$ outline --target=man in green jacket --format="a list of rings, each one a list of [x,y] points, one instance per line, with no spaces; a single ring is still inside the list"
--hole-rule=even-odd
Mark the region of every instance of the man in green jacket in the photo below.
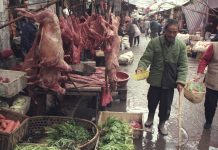
[[[154,114],[159,102],[159,120],[158,131],[163,135],[167,135],[168,133],[165,123],[169,118],[173,99],[174,91],[174,87],[177,87],[178,91],[181,92],[185,84],[188,70],[187,59],[186,46],[183,42],[176,38],[178,31],[178,22],[170,18],[166,23],[164,30],[164,34],[162,36],[151,39],[145,51],[138,64],[136,72],[137,74],[142,72],[146,70],[150,65],[150,74],[147,81],[150,85],[147,97],[148,101],[148,108],[149,112],[147,120],[144,127],[151,127],[153,124]],[[175,75],[174,81],[176,86],[164,86],[172,81],[171,77],[165,76],[170,72],[168,67],[166,67],[166,63],[169,64],[174,64],[174,68],[173,71]]]

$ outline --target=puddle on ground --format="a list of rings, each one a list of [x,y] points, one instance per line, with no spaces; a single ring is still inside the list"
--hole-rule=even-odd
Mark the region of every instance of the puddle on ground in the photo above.
[[[143,137],[143,141],[142,146],[143,144],[143,150],[183,150],[184,144],[185,146],[188,142],[189,138],[187,131],[183,128],[180,128],[180,141],[178,136],[179,130],[178,123],[177,119],[172,119],[171,122],[166,124],[168,128],[168,136],[163,136],[159,134],[157,127],[157,120],[155,117],[155,120],[154,125],[150,128],[145,128],[145,131]]]

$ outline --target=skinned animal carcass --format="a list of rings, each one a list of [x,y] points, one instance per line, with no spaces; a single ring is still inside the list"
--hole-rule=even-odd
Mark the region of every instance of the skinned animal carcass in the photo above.
[[[29,12],[24,9],[17,9],[18,13],[39,23],[39,29],[32,47],[29,51],[25,58],[25,60],[22,69],[27,72],[27,74],[29,77],[29,84],[36,84],[44,88],[47,88],[57,92],[63,94],[65,93],[65,89],[60,86],[60,82],[67,79],[68,77],[62,76],[62,72],[67,72],[73,70],[64,60],[64,52],[62,43],[61,32],[58,18],[51,10],[47,9],[37,13],[33,13]]]
[[[81,18],[80,18],[73,16],[69,16],[66,18],[60,18],[60,25],[62,33],[62,37],[65,45],[68,45],[68,51],[70,51],[72,62],[76,64],[81,62],[80,61],[80,56],[82,48],[83,49],[91,49],[93,56],[97,48],[101,47],[105,54],[106,70],[107,75],[108,75],[111,87],[114,89],[116,81],[116,73],[118,66],[119,68],[118,58],[118,54],[120,47],[120,40],[118,35],[119,19],[112,14],[111,13],[109,21],[106,21],[103,16],[95,14],[90,15],[92,16],[88,16]]]

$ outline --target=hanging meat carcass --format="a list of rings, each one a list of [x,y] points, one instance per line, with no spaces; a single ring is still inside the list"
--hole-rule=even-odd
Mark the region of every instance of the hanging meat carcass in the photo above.
[[[40,24],[39,31],[36,37],[32,47],[29,51],[25,58],[23,66],[23,70],[27,72],[27,75],[31,78],[29,80],[32,84],[36,84],[44,88],[47,88],[62,94],[65,93],[65,89],[60,86],[60,81],[68,79],[60,74],[63,70],[64,72],[71,71],[71,67],[64,61],[64,52],[62,43],[61,32],[58,18],[51,10],[47,9],[37,13],[33,13],[29,12],[24,9],[17,9],[20,15],[21,15],[32,19]]]
[[[103,16],[95,14],[91,14],[93,15],[81,19],[74,16],[68,16],[68,18],[61,18],[60,20],[60,24],[62,33],[62,37],[64,40],[65,44],[68,44],[68,48],[71,54],[72,62],[75,63],[79,63],[80,61],[80,57],[81,49],[83,48],[87,49],[91,49],[93,54],[94,54],[94,50],[99,48],[101,46],[105,53],[106,69],[106,73],[107,71],[108,75],[110,81],[111,87],[115,87],[116,75],[116,71],[119,65],[118,62],[118,58],[117,58],[120,47],[120,40],[118,35],[119,19],[112,14],[111,15],[109,20],[111,20],[109,22],[105,20]]]

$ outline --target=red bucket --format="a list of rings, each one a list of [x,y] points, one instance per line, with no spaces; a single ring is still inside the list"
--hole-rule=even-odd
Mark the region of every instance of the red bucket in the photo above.
[[[122,87],[126,86],[128,81],[130,77],[127,73],[119,71],[117,73],[116,71],[117,82],[116,80],[117,84],[118,87]]]

